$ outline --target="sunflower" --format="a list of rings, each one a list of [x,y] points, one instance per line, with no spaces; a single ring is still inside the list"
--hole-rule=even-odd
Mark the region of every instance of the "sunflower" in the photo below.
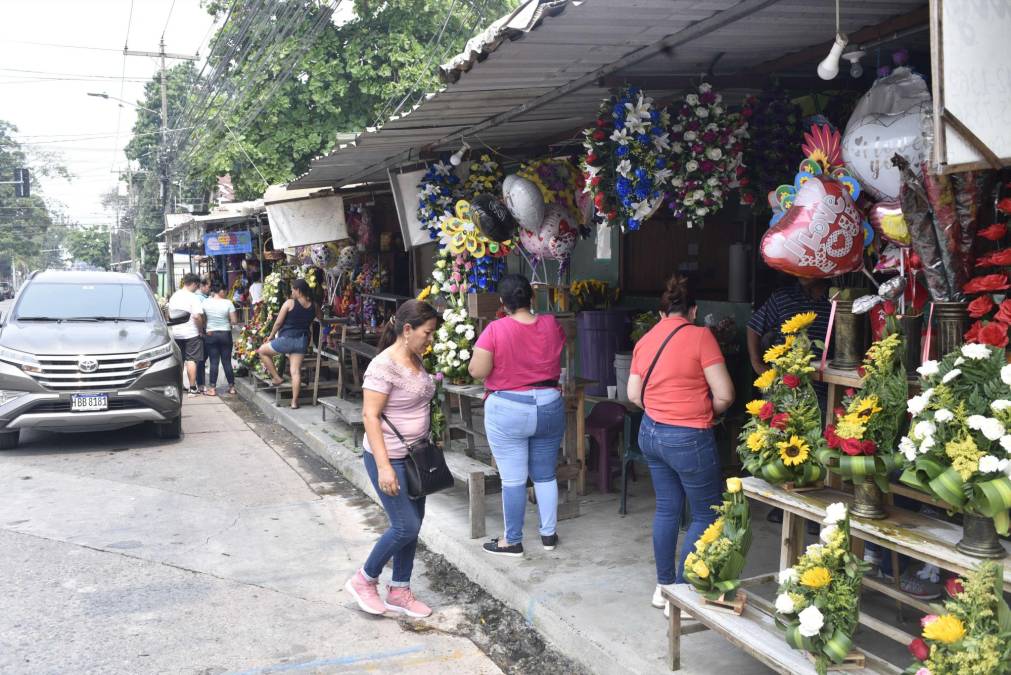
[[[776,372],[772,369],[768,369],[759,376],[754,382],[754,386],[764,391],[770,388],[776,379]]]
[[[867,419],[883,410],[878,404],[879,400],[877,396],[872,395],[858,399],[855,406],[851,405],[851,412],[855,414],[858,418]]]
[[[801,585],[809,588],[816,589],[822,588],[828,585],[831,581],[831,574],[827,568],[819,566],[807,570],[801,575],[800,580]]]
[[[720,537],[722,533],[724,522],[724,518],[719,518],[708,526],[700,536],[699,540],[703,542],[707,545],[710,544]]]
[[[767,401],[759,399],[757,400],[753,400],[746,404],[746,410],[750,415],[754,416],[758,416]]]
[[[781,328],[782,334],[787,335],[794,334],[809,327],[815,320],[817,316],[815,312],[804,312],[796,315],[784,322]]]
[[[758,452],[766,448],[767,442],[767,431],[762,427],[751,432],[746,440],[746,443],[749,449],[753,452]]]
[[[776,443],[781,458],[784,464],[788,466],[794,466],[799,465],[806,461],[809,457],[809,446],[805,440],[796,435],[792,435],[789,440]]]
[[[965,628],[963,622],[953,615],[945,614],[926,624],[923,630],[922,634],[924,638],[937,641],[946,644],[952,644],[962,639],[965,634]]]
[[[420,301],[426,300],[430,295],[432,291],[432,286],[426,286],[426,288],[422,290],[419,294],[416,299]]]
[[[766,363],[773,363],[782,357],[788,350],[786,343],[775,345],[766,350],[763,358]]]

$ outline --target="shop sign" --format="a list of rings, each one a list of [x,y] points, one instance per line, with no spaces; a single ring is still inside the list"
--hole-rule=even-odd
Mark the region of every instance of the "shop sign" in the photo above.
[[[230,232],[223,231],[219,232],[212,232],[204,234],[204,245],[205,255],[214,256],[251,253],[252,249],[251,235],[250,231],[240,231]]]

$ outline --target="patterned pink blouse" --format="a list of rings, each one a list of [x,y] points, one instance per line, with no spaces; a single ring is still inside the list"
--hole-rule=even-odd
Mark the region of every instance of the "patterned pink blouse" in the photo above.
[[[410,445],[427,436],[430,428],[430,403],[436,389],[432,376],[422,369],[414,371],[393,361],[385,351],[372,360],[364,375],[362,388],[388,395],[387,401],[383,412]],[[382,425],[385,444],[390,459],[406,458],[406,448],[384,421]],[[372,452],[366,435],[364,445],[365,451]]]

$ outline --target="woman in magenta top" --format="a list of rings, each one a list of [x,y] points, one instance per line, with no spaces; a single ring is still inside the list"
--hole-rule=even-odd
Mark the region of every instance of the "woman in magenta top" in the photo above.
[[[565,410],[559,387],[560,357],[565,341],[565,333],[553,315],[533,315],[530,308],[533,293],[528,279],[519,275],[504,275],[497,286],[507,316],[488,325],[477,340],[468,372],[477,379],[483,379],[488,395],[484,408],[486,433],[501,477],[505,535],[484,545],[484,550],[492,554],[519,557],[523,555],[522,534],[526,502],[526,485],[528,476],[532,479],[537,497],[542,545],[547,550],[553,550],[559,541],[556,531],[558,494],[555,472],[559,450],[565,430]]]
[[[390,520],[390,527],[377,542],[362,568],[344,586],[362,610],[372,614],[383,614],[388,610],[418,618],[429,616],[433,610],[412,595],[410,584],[418,537],[425,510],[425,498],[412,499],[407,495],[406,462],[407,448],[394,431],[393,426],[409,445],[428,436],[430,424],[430,403],[435,392],[435,384],[424,368],[422,357],[432,342],[438,316],[433,307],[425,302],[411,300],[403,304],[384,328],[378,347],[379,353],[366,370],[363,383],[363,421],[366,433],[364,459],[366,470]],[[378,578],[389,559],[393,561],[391,581],[385,603],[378,593]]]

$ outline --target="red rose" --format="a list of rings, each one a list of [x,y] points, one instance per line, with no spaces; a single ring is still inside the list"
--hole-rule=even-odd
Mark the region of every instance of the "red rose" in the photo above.
[[[592,137],[594,141],[601,142],[606,139],[606,133],[602,129],[598,129],[592,133]]]
[[[599,159],[598,155],[593,152],[587,153],[586,160],[587,164],[591,165],[595,165],[595,164]]]
[[[958,577],[950,577],[945,581],[944,586],[946,591],[950,597],[954,597],[963,592],[964,591],[964,587],[961,581]]]
[[[829,448],[837,449],[841,445],[841,440],[836,433],[834,425],[827,425],[824,432],[824,436],[827,442]]]
[[[976,263],[976,267],[1000,267],[1011,266],[1011,248],[1007,248],[988,254],[978,259]]]
[[[594,203],[599,212],[605,210],[606,202],[604,193],[597,193],[594,198]]]
[[[1010,289],[1011,285],[1006,274],[992,274],[974,278],[969,281],[962,289],[967,293],[986,293]]]
[[[858,376],[862,378],[866,376],[866,371],[865,367],[861,365],[857,368],[857,372]]]
[[[618,215],[616,210],[612,210],[607,213],[607,219],[613,221],[617,219]]]
[[[1011,214],[1011,197],[1006,197],[997,202],[997,209],[1002,212],[1006,214]]]
[[[841,407],[836,407],[832,410],[836,418],[843,417],[846,413],[846,412],[845,408]]]
[[[602,129],[603,128],[607,125],[607,121],[603,118],[598,118],[596,121],[596,125],[597,127]]]
[[[851,397],[855,396],[856,392],[855,388],[850,387],[845,390],[845,394],[847,397]]]
[[[869,456],[876,454],[877,448],[876,443],[872,440],[868,439],[861,442],[860,447],[862,454]]]
[[[780,413],[773,416],[769,424],[773,428],[781,430],[785,429],[790,419],[789,414],[785,413]]]
[[[982,230],[978,231],[978,236],[993,241],[998,241],[1004,239],[1007,234],[1007,226],[1003,223],[996,223]]]
[[[759,417],[764,421],[767,421],[772,418],[775,412],[773,403],[769,402],[766,402],[761,409],[759,413]]]
[[[1000,305],[997,313],[992,319],[996,321],[1007,324],[1011,324],[1011,299],[1005,299]]]
[[[997,321],[993,321],[986,324],[980,331],[978,338],[978,342],[1000,348],[1004,348],[1009,344],[1008,333],[1009,325]]]
[[[841,439],[841,446],[839,449],[844,453],[850,456],[858,456],[863,454],[860,441],[856,439]]]
[[[971,318],[978,319],[983,317],[991,312],[994,307],[994,303],[989,295],[982,295],[968,304],[968,313]]]
[[[595,187],[599,186],[602,180],[600,176],[594,176],[591,180],[591,185]]]
[[[884,314],[890,316],[894,315],[896,311],[896,307],[894,302],[890,300],[885,300],[882,306],[882,310]]]
[[[964,335],[964,341],[971,343],[975,343],[979,341],[979,335],[983,327],[982,321],[976,321]]]
[[[787,374],[783,376],[783,384],[789,388],[793,389],[800,385],[800,378],[793,374]]]
[[[912,656],[919,661],[926,661],[930,655],[930,648],[923,638],[916,638],[908,645],[908,649]]]

